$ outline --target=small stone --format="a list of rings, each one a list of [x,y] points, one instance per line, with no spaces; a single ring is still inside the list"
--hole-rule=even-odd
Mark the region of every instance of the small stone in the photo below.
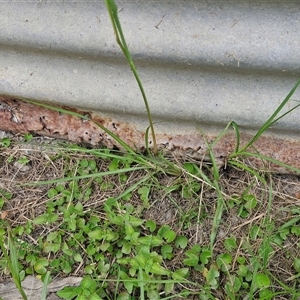
[[[14,163],[14,167],[15,167],[21,172],[27,172],[31,170],[32,168],[33,167],[29,164],[23,164],[17,161],[15,162]]]

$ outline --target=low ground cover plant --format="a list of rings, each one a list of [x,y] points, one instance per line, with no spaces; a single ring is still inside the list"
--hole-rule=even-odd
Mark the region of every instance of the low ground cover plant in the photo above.
[[[260,173],[265,182],[259,181],[253,174],[231,167],[219,171],[218,185],[224,204],[221,217],[217,219],[220,199],[219,192],[212,183],[214,175],[210,166],[199,168],[199,162],[176,160],[181,173],[170,175],[164,172],[146,168],[131,155],[108,149],[88,149],[75,145],[60,145],[45,147],[43,154],[36,152],[24,156],[24,142],[11,139],[8,147],[6,142],[1,147],[1,178],[7,178],[5,186],[1,185],[1,198],[0,242],[2,253],[0,260],[2,278],[12,276],[16,282],[21,282],[25,276],[33,274],[48,283],[57,276],[77,275],[83,278],[79,287],[66,287],[57,293],[63,299],[248,299],[296,299],[300,296],[298,291],[299,279],[299,201],[297,197],[298,177],[273,175]],[[16,173],[14,162],[21,160],[25,164],[31,164],[31,178],[23,172]],[[201,180],[200,171],[209,179],[209,184]]]

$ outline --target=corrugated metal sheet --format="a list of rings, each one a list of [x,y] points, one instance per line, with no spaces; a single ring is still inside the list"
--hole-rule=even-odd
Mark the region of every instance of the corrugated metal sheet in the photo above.
[[[244,131],[244,136],[259,128],[278,106],[300,76],[300,54],[299,50],[300,32],[300,6],[295,2],[241,1],[237,2],[227,1],[218,2],[206,1],[145,1],[118,1],[119,13],[125,34],[146,90],[156,125],[160,146],[202,157],[205,152],[205,144],[199,132],[199,128],[212,138],[230,121],[238,123]],[[18,2],[10,1],[1,4],[1,28],[5,29],[0,32],[0,94],[6,95],[0,102],[0,129],[19,131],[33,131],[43,134],[63,136],[72,140],[90,142],[96,144],[105,140],[109,144],[114,143],[93,124],[44,110],[16,100],[20,97],[81,109],[103,124],[139,149],[144,147],[144,133],[148,125],[142,98],[132,75],[116,43],[105,6],[102,2],[55,1]],[[298,166],[300,115],[296,110],[274,125],[269,136],[262,139],[257,147],[267,154]],[[223,161],[233,148],[234,136],[230,134],[221,140],[217,156]],[[290,109],[300,98],[300,92],[297,91],[285,110]]]

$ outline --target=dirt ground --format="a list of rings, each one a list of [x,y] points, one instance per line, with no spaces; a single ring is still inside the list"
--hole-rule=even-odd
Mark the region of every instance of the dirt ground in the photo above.
[[[25,183],[61,178],[67,168],[78,160],[90,155],[79,153],[68,156],[67,163],[62,154],[53,145],[58,145],[61,141],[43,137],[34,137],[30,142],[26,142],[22,136],[1,132],[0,139],[7,136],[11,142],[10,147],[1,147],[0,158],[0,188],[10,191],[13,196],[4,206],[1,212],[1,218],[8,220],[12,227],[16,227],[30,220],[43,213],[47,199],[47,192],[52,185],[24,186]],[[212,223],[212,218],[205,218],[200,222],[191,217],[189,220],[182,221],[182,217],[193,214],[197,215],[199,204],[203,207],[203,216],[213,215],[217,196],[217,192],[203,183],[197,197],[182,197],[182,191],[173,190],[167,198],[164,191],[153,189],[149,196],[149,207],[141,212],[143,218],[155,220],[159,224],[168,224],[174,230],[187,237],[192,244],[209,244]],[[270,191],[266,190],[265,186],[248,173],[231,168],[221,170],[220,185],[224,194],[225,199],[229,201],[232,197],[242,195],[246,190],[248,194],[254,195],[259,202],[259,209],[247,219],[238,216],[238,206],[224,212],[221,223],[219,227],[214,251],[221,254],[224,250],[223,245],[224,238],[232,234],[237,237],[247,239],[249,235],[249,225],[259,224],[268,211],[268,199]],[[270,209],[270,217],[278,228],[287,222],[291,216],[289,209],[300,207],[300,180],[298,176],[292,175],[269,174],[268,179],[268,186],[272,185],[272,205]],[[283,246],[275,248],[269,267],[272,271],[282,282],[286,282],[296,272],[293,268],[293,258],[300,257],[299,240],[293,236],[286,239]],[[100,212],[104,199],[116,195],[126,188],[125,186],[104,192],[95,187],[85,206]],[[12,287],[8,284],[9,274],[0,269],[0,276],[1,280],[0,295]],[[158,180],[163,187],[170,187],[174,182],[175,178],[161,174]],[[33,232],[26,237],[28,241],[34,244],[40,232]],[[130,182],[137,182],[145,173],[137,172],[131,175]],[[131,202],[136,208],[140,207],[140,198],[134,193]],[[169,267],[174,268],[182,265],[182,259],[178,252],[177,265],[173,260]],[[78,269],[69,275],[79,277],[83,275],[83,269]],[[22,165],[19,161],[23,156],[28,159],[27,165]],[[195,272],[193,280],[197,282],[202,281]],[[183,163],[182,158],[172,157],[175,162]],[[99,160],[96,162],[104,168],[107,163]],[[55,163],[49,158],[57,156]],[[57,299],[53,293],[49,299]],[[6,299],[18,299],[16,298],[3,298]],[[224,296],[220,295],[220,300]]]

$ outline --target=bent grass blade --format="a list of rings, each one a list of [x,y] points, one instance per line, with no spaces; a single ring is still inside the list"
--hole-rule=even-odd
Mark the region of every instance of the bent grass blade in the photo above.
[[[290,99],[297,89],[300,84],[300,78],[295,85],[283,101],[278,107],[268,120],[262,126],[255,135],[238,153],[243,152],[251,146],[260,136],[276,122],[294,110],[300,106],[300,104],[297,105],[285,113],[278,117],[277,117],[280,112]]]

